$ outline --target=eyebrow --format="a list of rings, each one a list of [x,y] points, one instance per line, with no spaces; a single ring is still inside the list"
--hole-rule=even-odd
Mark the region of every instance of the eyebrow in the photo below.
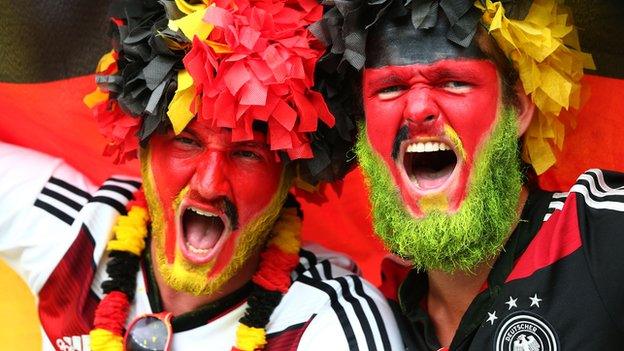
[[[264,149],[268,149],[269,147],[269,145],[267,143],[255,141],[240,141],[242,142],[238,142],[234,143],[235,146],[242,147],[255,147]]]
[[[473,80],[477,79],[480,75],[477,69],[471,68],[466,68],[464,67],[460,68],[459,69],[457,65],[452,68],[444,67],[432,67],[428,70],[422,73],[427,79],[436,81],[450,79],[460,79]]]
[[[390,73],[392,74],[381,76],[383,77],[376,78],[371,80],[369,84],[369,85],[374,86],[388,86],[392,85],[401,84],[404,82],[402,78],[394,73]]]

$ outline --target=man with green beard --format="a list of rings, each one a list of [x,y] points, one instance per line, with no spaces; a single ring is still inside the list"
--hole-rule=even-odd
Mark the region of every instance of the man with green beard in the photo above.
[[[297,202],[288,193],[295,178],[313,183],[338,179],[350,168],[346,156],[351,139],[338,137],[337,127],[349,121],[335,121],[319,92],[313,90],[314,65],[325,49],[306,27],[322,16],[322,6],[314,1],[213,0],[127,0],[113,3],[111,10],[113,49],[100,60],[97,77],[98,89],[85,98],[108,142],[106,152],[124,160],[139,157],[142,177],[114,176],[98,186],[61,160],[0,142],[0,256],[22,277],[37,298],[43,351],[160,351],[399,350],[403,345],[390,308],[380,292],[357,275],[357,268],[349,258],[301,242],[302,215]],[[13,349],[2,344],[1,350]]]
[[[560,138],[562,125],[558,118],[560,110],[577,105],[583,66],[592,67],[591,59],[576,48],[566,46],[574,32],[564,11],[552,0],[494,2],[486,1],[437,0],[404,2],[388,0],[373,2],[335,2],[313,29],[316,35],[332,47],[320,61],[318,73],[328,91],[339,91],[332,103],[335,110],[347,111],[358,104],[363,110],[356,152],[370,190],[374,228],[391,252],[410,262],[413,269],[405,275],[401,287],[383,286],[402,322],[400,327],[408,350],[592,350],[617,348],[624,328],[624,265],[615,263],[623,250],[624,194],[619,188],[624,182],[622,175],[593,169],[582,175],[569,193],[547,193],[535,187],[535,173],[520,161],[520,145],[527,160],[539,174],[552,164],[551,151],[543,137]],[[397,265],[388,260],[382,269],[387,283],[399,275]]]

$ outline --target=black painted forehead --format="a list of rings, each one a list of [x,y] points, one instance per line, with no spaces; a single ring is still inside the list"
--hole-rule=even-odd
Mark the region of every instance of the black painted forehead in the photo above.
[[[369,33],[366,48],[366,58],[365,67],[370,68],[377,68],[387,66],[399,66],[420,63],[431,63],[439,60],[451,58],[470,58],[481,59],[486,58],[474,39],[466,48],[454,43],[447,39],[447,34],[449,30],[449,22],[443,14],[439,14],[437,24],[431,29],[417,29],[413,26],[410,16],[404,16],[396,18],[382,18]]]

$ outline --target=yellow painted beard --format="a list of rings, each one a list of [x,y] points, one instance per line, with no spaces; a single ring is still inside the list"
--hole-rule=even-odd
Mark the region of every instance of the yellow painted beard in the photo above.
[[[151,220],[151,245],[155,245],[152,251],[155,266],[167,285],[176,290],[190,293],[197,296],[204,295],[210,295],[216,292],[227,282],[240,272],[242,267],[265,246],[274,224],[278,217],[289,190],[292,176],[288,168],[282,172],[277,192],[263,211],[244,227],[240,228],[232,257],[227,265],[215,276],[209,277],[214,265],[214,261],[201,265],[195,265],[185,259],[177,245],[173,263],[168,263],[165,253],[166,229],[167,227],[162,205],[155,190],[153,174],[149,162],[151,151],[143,149],[140,156],[143,185]],[[170,210],[176,213],[184,194],[189,190],[186,186],[175,199]]]

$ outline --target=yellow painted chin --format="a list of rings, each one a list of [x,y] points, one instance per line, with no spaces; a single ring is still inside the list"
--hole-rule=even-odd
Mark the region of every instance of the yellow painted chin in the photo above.
[[[445,213],[449,211],[449,207],[447,194],[443,193],[437,193],[439,194],[426,195],[419,199],[418,204],[420,209],[424,214],[428,214],[434,211],[444,212]]]
[[[210,295],[219,290],[224,284],[235,276],[247,262],[263,248],[272,227],[278,217],[289,190],[292,178],[291,171],[285,170],[282,174],[278,190],[263,212],[259,213],[255,219],[239,230],[233,254],[228,264],[218,274],[211,276],[216,260],[200,265],[187,261],[178,247],[176,246],[173,264],[168,262],[165,253],[166,229],[166,223],[161,204],[155,191],[154,179],[150,164],[147,160],[151,159],[149,150],[141,153],[140,157],[144,191],[152,221],[151,234],[152,238],[151,245],[156,245],[152,250],[154,264],[167,284],[175,290],[187,292],[196,295]],[[173,205],[175,214],[187,187],[176,198]]]

